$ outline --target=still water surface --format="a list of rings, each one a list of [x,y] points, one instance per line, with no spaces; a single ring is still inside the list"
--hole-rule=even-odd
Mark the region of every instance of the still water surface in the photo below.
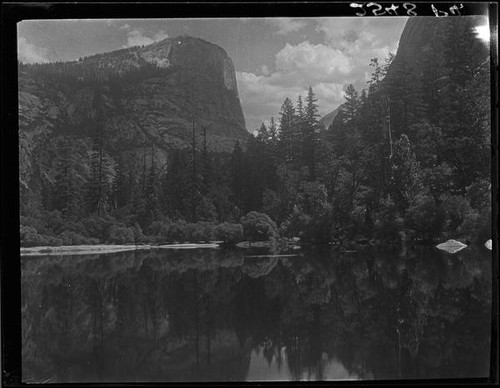
[[[156,250],[93,255],[22,257],[22,334],[23,380],[30,382],[134,382],[139,381],[350,380],[483,377],[489,376],[491,312],[491,252],[479,246],[452,255],[429,248],[401,251],[371,250],[341,254],[323,248],[296,252],[297,256],[265,257],[266,250]]]

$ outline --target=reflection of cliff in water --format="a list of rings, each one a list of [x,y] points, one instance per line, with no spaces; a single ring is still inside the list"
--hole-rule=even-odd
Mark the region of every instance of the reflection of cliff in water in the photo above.
[[[489,251],[467,249],[455,255],[424,249],[404,252],[371,251],[343,256],[324,250],[305,251],[301,257],[281,258],[245,258],[240,250],[224,250],[125,252],[105,255],[28,258],[22,259],[23,379],[28,381],[146,381],[321,379],[366,379],[479,377],[488,375],[491,289],[491,255]]]

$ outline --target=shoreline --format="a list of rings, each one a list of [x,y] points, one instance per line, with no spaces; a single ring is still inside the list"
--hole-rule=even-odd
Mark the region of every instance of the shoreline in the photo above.
[[[80,255],[89,254],[96,254],[113,253],[137,250],[164,249],[182,249],[219,248],[219,242],[203,243],[184,243],[174,244],[152,245],[148,244],[138,245],[117,245],[109,244],[87,245],[49,246],[25,247],[20,247],[20,256],[43,256],[66,255],[76,254]]]
[[[219,249],[225,246],[222,241],[212,241],[207,243],[183,243],[161,244],[157,245],[147,244],[136,245],[132,244],[120,244],[115,245],[111,244],[82,245],[48,246],[20,247],[20,257],[50,256],[63,255],[80,255],[101,254],[140,250],[163,249]],[[252,248],[268,248],[273,244],[261,241],[249,243],[247,240],[234,245],[235,248],[245,249]],[[449,253],[455,253],[467,247],[477,245],[482,245],[492,251],[491,240],[483,244],[473,244],[467,245],[460,242],[456,241],[461,248]],[[444,246],[450,243],[450,241],[455,242],[454,240],[449,240],[436,246],[433,243],[428,245],[440,249],[439,246]],[[300,249],[301,245],[294,241],[291,245],[291,249]],[[351,252],[350,249],[345,252]]]

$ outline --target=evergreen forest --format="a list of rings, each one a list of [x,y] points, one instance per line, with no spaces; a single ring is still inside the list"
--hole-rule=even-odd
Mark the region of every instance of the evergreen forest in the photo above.
[[[104,129],[105,115],[100,108],[106,101],[95,100],[95,126],[86,139],[75,137],[72,133],[59,131],[44,151],[53,162],[53,175],[49,178],[42,175],[36,187],[22,179],[23,168],[44,168],[30,166],[28,161],[20,160],[20,236],[22,246],[51,246],[108,243],[112,244],[222,241],[229,244],[247,240],[280,242],[298,238],[302,244],[332,244],[342,247],[363,243],[396,245],[439,242],[449,238],[482,243],[491,237],[491,176],[490,63],[471,54],[468,39],[455,39],[454,23],[450,23],[441,41],[441,49],[424,51],[418,65],[389,54],[383,63],[374,58],[370,64],[372,75],[365,88],[358,90],[352,85],[345,86],[345,100],[332,124],[326,129],[320,122],[318,100],[311,86],[297,100],[285,99],[280,110],[245,141],[236,141],[232,153],[213,152],[207,147],[206,134],[193,136],[192,147],[169,151],[167,163],[158,163],[158,150],[153,141],[143,155],[139,172],[127,168],[119,153],[110,158],[110,135]],[[152,76],[163,71],[152,67],[143,72],[126,73],[110,81],[119,89],[120,83]],[[70,65],[59,64],[60,70],[76,84],[86,82],[102,83],[102,79],[86,73],[73,75]],[[55,78],[67,85],[53,70],[58,66],[32,65],[42,79]],[[20,132],[20,147],[30,148],[30,138]]]

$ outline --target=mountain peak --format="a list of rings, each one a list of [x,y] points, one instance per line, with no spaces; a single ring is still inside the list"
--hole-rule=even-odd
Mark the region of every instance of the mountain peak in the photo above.
[[[340,110],[340,107],[337,107],[337,108],[324,116],[320,119],[320,123],[326,128],[327,130],[332,123]]]

